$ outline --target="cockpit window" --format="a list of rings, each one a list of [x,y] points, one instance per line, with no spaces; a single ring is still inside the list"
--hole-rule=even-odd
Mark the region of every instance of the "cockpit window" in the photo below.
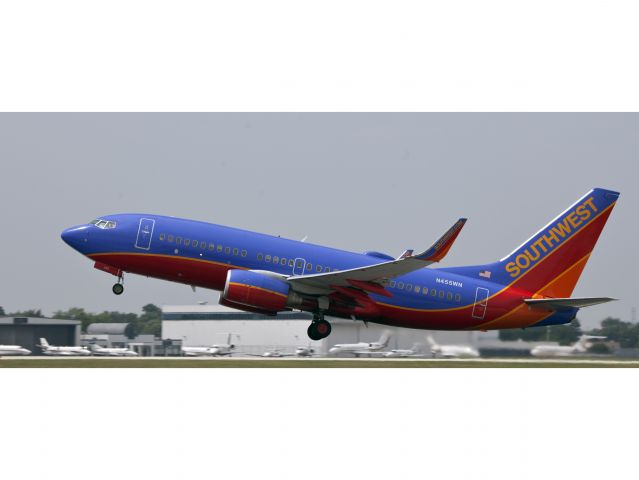
[[[111,229],[116,228],[116,223],[117,222],[100,219],[95,219],[89,223],[99,228],[104,229]]]

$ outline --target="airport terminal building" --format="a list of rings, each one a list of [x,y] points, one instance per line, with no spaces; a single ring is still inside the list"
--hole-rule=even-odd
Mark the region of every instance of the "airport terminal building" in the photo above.
[[[320,341],[311,341],[307,335],[307,330],[312,318],[311,314],[304,312],[281,312],[275,317],[240,311],[216,304],[201,304],[199,305],[166,305],[162,307],[162,339],[186,346],[209,346],[215,344],[223,344],[228,342],[235,345],[238,352],[256,355],[260,355],[269,350],[277,349],[284,353],[293,353],[296,347],[311,346],[318,354],[326,354],[333,345],[341,343],[373,342],[378,340],[385,330],[390,331],[392,335],[387,349],[409,349],[416,343],[426,345],[425,336],[431,333],[438,343],[452,343],[470,345],[476,348],[478,343],[478,332],[430,332],[396,327],[392,327],[359,321],[326,317],[332,324],[332,332],[329,337]]]

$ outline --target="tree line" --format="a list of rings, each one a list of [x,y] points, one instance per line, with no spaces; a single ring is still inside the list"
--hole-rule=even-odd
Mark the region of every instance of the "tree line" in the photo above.
[[[66,310],[61,310],[54,312],[52,318],[74,320],[80,321],[82,330],[85,331],[90,324],[95,323],[129,323],[130,325],[126,333],[131,339],[139,334],[152,334],[156,336],[161,336],[161,309],[153,304],[148,304],[143,307],[141,314],[112,311],[106,311],[99,313],[86,312],[83,308],[73,307]],[[13,312],[5,314],[4,308],[0,307],[0,316],[46,318],[40,309],[35,309]]]

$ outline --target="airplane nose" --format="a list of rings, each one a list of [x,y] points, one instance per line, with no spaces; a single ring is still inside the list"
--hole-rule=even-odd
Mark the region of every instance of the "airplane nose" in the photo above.
[[[63,241],[76,250],[80,251],[87,242],[88,240],[88,225],[82,225],[69,228],[65,230],[61,233],[61,237]]]

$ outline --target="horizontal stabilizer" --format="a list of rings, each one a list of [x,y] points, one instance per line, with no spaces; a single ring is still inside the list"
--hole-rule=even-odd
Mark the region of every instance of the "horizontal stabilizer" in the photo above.
[[[588,297],[584,298],[555,298],[533,299],[524,299],[524,302],[530,306],[535,307],[544,308],[550,310],[563,310],[567,309],[588,307],[617,300],[609,297]]]

